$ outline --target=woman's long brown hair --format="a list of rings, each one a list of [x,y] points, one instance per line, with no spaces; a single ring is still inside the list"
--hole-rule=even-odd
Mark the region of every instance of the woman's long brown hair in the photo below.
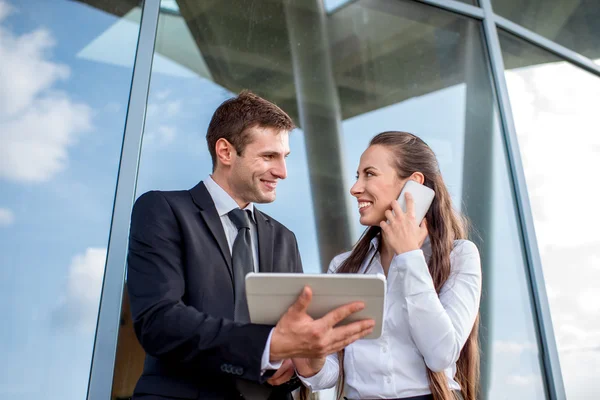
[[[438,294],[451,273],[450,256],[455,240],[467,238],[467,221],[454,211],[448,191],[442,178],[436,156],[428,145],[416,136],[405,132],[390,131],[378,134],[370,141],[370,146],[377,145],[384,146],[392,152],[396,170],[400,179],[406,179],[416,172],[420,172],[425,176],[424,185],[434,190],[436,195],[426,217],[432,252],[428,265],[435,288]],[[479,317],[477,317],[473,328],[457,360],[455,380],[459,383],[464,400],[476,400],[479,387],[479,363],[480,357],[478,341],[478,333]],[[350,254],[338,268],[337,273],[357,273],[368,254],[371,240],[381,234],[380,226],[372,226],[367,229]],[[434,400],[449,400],[454,399],[444,372],[434,372],[428,369],[430,387]],[[339,353],[340,372],[337,387],[338,399],[342,398],[344,386],[343,351]]]

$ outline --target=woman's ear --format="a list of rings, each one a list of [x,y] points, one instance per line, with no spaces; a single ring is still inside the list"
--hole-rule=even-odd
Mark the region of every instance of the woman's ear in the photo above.
[[[424,175],[420,172],[414,172],[409,178],[409,180],[412,180],[422,185],[423,184],[424,184],[425,179]]]

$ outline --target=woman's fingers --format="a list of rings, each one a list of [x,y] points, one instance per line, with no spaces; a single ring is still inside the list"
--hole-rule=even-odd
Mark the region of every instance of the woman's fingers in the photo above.
[[[407,215],[412,218],[415,218],[415,208],[414,199],[412,195],[412,194],[407,192],[405,195],[406,203]]]
[[[426,218],[425,220],[424,218],[419,228],[420,230],[420,240],[419,242],[422,247],[422,245],[428,235],[428,231]]]
[[[393,212],[391,211],[393,210],[386,210],[384,214],[386,221],[383,222],[385,222],[388,224],[389,224],[393,221],[395,217]]]

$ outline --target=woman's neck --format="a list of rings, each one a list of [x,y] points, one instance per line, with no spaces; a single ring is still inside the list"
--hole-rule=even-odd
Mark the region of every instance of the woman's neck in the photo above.
[[[380,237],[380,245],[379,249],[380,253],[380,258],[383,269],[386,276],[388,275],[389,268],[392,260],[395,255],[395,253],[391,246],[386,243],[383,238],[383,234]]]

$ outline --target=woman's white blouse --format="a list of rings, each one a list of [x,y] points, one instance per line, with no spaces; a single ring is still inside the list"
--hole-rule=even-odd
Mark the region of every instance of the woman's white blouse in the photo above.
[[[454,379],[457,359],[472,329],[478,312],[481,289],[481,270],[479,252],[472,242],[465,240],[455,241],[451,257],[451,275],[443,287],[438,298],[427,264],[431,252],[428,239],[422,249],[401,254],[393,257],[388,273],[384,323],[382,337],[372,340],[360,340],[348,346],[345,351],[344,364],[346,396],[350,399],[401,398],[431,393],[427,376],[426,367],[434,371],[445,371],[451,389],[461,389]],[[309,378],[300,377],[306,386],[314,391],[335,387],[340,369],[338,356],[334,354],[327,357],[326,363],[319,373]],[[378,238],[371,240],[370,250],[361,267],[361,272],[371,274],[384,274],[377,248]],[[329,266],[329,273],[334,273],[350,253],[346,252],[334,258]]]

